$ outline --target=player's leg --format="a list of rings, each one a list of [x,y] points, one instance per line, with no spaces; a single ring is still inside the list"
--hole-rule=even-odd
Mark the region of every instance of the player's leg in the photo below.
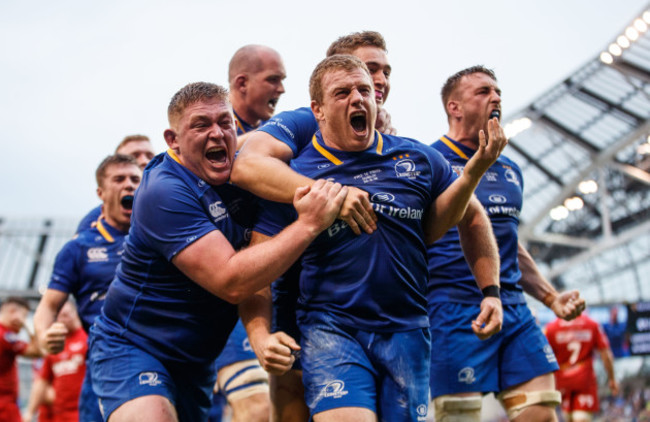
[[[552,374],[545,374],[519,385],[514,386],[506,390],[498,396],[511,421],[516,422],[552,422],[557,421],[555,410],[560,403],[560,394],[555,388],[555,382]]]
[[[338,324],[331,315],[314,313],[304,318],[309,323],[301,323],[300,330],[302,335],[301,344],[301,361],[303,369],[303,380],[305,391],[305,400],[315,421],[326,421],[341,422],[341,420],[356,420],[363,421],[372,420],[377,411],[377,390],[376,381],[378,374],[367,355],[365,346],[355,338],[356,330],[349,329]]]
[[[292,369],[283,375],[279,376],[270,375],[269,382],[271,401],[271,422],[305,422],[309,421],[309,409],[305,403],[304,396],[304,387],[302,383],[302,370]]]
[[[339,408],[327,410],[314,415],[313,422],[377,422],[377,415],[372,411],[370,409],[357,407],[346,407],[342,408]]]
[[[479,305],[461,304],[445,302],[430,304],[429,309],[431,340],[431,358],[430,389],[436,422],[458,421],[463,422],[479,422],[482,408],[482,392],[498,391],[498,371],[496,363],[500,345],[503,337],[500,333],[484,341],[478,340],[471,328],[471,322],[480,311]]]
[[[217,368],[217,381],[220,392],[226,397],[233,413],[232,422],[268,422],[270,413],[270,405],[268,379],[268,375],[261,367],[251,347],[241,320],[236,325],[229,337],[228,341],[215,364]]]
[[[541,422],[557,420],[555,409],[561,403],[561,396],[555,387],[555,382],[552,372],[558,369],[556,358],[546,338],[537,325],[528,307],[524,303],[515,305],[504,305],[504,334],[506,338],[501,352],[500,371],[500,378],[503,390],[497,395],[511,421]]]
[[[178,422],[178,418],[174,406],[166,397],[155,395],[149,395],[136,398],[125,403],[120,406],[110,414],[108,422],[147,422],[151,421],[164,422]]]

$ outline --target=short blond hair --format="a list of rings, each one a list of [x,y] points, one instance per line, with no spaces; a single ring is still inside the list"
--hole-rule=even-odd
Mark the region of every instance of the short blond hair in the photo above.
[[[379,32],[373,31],[361,31],[340,37],[330,45],[325,56],[331,56],[337,54],[350,54],[360,47],[369,46],[376,47],[387,53],[386,43],[383,37]]]
[[[220,85],[206,82],[197,82],[188,84],[175,93],[170,102],[168,108],[168,119],[171,126],[172,122],[182,115],[183,111],[190,105],[202,101],[216,99],[224,102],[230,104],[228,96],[228,90]]]

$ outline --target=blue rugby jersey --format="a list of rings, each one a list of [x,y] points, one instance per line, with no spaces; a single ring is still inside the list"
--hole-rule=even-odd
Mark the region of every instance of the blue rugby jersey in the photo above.
[[[222,349],[238,318],[237,307],[213,295],[190,279],[171,263],[172,258],[191,243],[214,230],[219,230],[237,250],[248,242],[256,205],[252,195],[230,184],[213,187],[209,185],[179,163],[172,151],[156,156],[144,173],[142,181],[135,195],[131,228],[126,242],[124,255],[115,280],[108,292],[105,306],[97,324],[104,331],[123,337],[163,362],[192,363],[203,365],[211,365]]]
[[[358,187],[368,192],[378,218],[377,229],[373,234],[355,235],[346,223],[339,220],[318,236],[303,254],[298,316],[301,321],[308,320],[310,312],[326,312],[334,316],[341,324],[369,330],[396,331],[427,327],[426,288],[428,277],[425,242],[423,237],[422,218],[426,209],[454,180],[455,176],[446,160],[435,150],[414,140],[376,133],[372,147],[360,152],[347,152],[333,149],[324,145],[319,131],[311,142],[291,164],[296,171],[309,177],[330,179],[345,185]],[[295,218],[295,209],[288,213],[285,205],[279,204],[276,208],[266,207],[255,230],[271,236]]]
[[[111,226],[104,220],[97,220],[96,227],[81,231],[75,238],[66,243],[56,258],[51,279],[48,288],[72,294],[76,300],[79,314],[86,332],[99,314],[108,288],[115,276],[116,270],[124,250],[124,239],[127,234]]]
[[[303,107],[295,110],[282,112],[276,115],[266,122],[259,130],[260,130],[287,144],[291,149],[295,158],[305,146],[309,145],[313,135],[318,131],[318,124],[310,108],[308,107]]]
[[[490,220],[498,244],[501,263],[500,281],[502,304],[526,303],[519,282],[521,276],[518,263],[518,228],[523,196],[523,183],[522,174],[517,164],[502,154],[483,176],[475,192],[478,199],[484,207]],[[430,277],[428,299],[430,303],[439,302],[480,303],[483,297],[464,257],[459,241],[458,229],[454,227],[440,239],[429,247],[429,265]],[[458,174],[462,173],[467,162],[475,151],[445,136],[431,146],[437,150],[449,161],[454,171]]]
[[[239,136],[254,130],[258,127],[254,127],[249,124],[242,119],[240,117],[233,109],[233,113],[235,117],[237,132],[237,136]],[[261,126],[267,121],[262,121],[259,126]]]
[[[101,204],[89,211],[82,219],[78,225],[77,230],[76,228],[76,233],[79,233],[84,230],[90,229],[95,222],[100,218],[102,211],[102,206]]]

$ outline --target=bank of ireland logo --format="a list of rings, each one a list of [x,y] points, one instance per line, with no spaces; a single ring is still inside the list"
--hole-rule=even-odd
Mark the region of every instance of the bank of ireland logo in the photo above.
[[[161,382],[158,378],[158,373],[154,372],[143,372],[139,374],[139,384],[141,385],[145,385],[156,386],[160,384],[161,384]]]
[[[323,396],[331,398],[340,398],[349,393],[345,388],[344,382],[340,380],[335,380],[327,384],[324,388]]]
[[[406,177],[412,179],[421,174],[416,169],[415,163],[410,159],[402,159],[395,164],[395,169],[397,177]]]
[[[218,219],[218,218],[223,216],[226,212],[226,208],[220,205],[223,203],[221,201],[217,201],[209,205],[209,211],[213,218]]]
[[[462,383],[469,384],[473,384],[476,380],[474,374],[474,369],[471,367],[466,367],[462,369],[461,369],[458,374],[458,381]]]
[[[370,201],[376,203],[387,203],[392,202],[395,200],[395,196],[393,194],[385,192],[380,192],[372,195]]]
[[[108,261],[108,257],[107,250],[105,247],[95,247],[94,248],[90,248],[87,252],[88,262],[99,262]]]
[[[505,196],[498,194],[493,194],[488,197],[488,198],[490,202],[497,204],[503,204],[507,202],[507,200]]]

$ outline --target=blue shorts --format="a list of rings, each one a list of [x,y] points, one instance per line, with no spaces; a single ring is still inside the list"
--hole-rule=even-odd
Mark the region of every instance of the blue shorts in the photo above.
[[[142,396],[159,395],[167,398],[175,407],[180,421],[206,421],[211,404],[212,392],[216,377],[213,365],[202,365],[164,364],[153,356],[122,338],[106,334],[95,324],[90,330],[89,347],[89,359],[94,391],[99,398],[100,407],[106,420],[122,404]]]
[[[215,362],[215,366],[217,370],[234,363],[257,358],[251,346],[245,329],[241,320],[238,321],[230,335],[224,348]]]
[[[327,410],[345,407],[360,407],[370,409],[378,415],[379,420],[396,421],[417,421],[426,419],[428,400],[428,386],[430,346],[428,328],[392,333],[379,333],[350,328],[339,325],[330,316],[321,314],[315,319],[312,315],[308,323],[301,323],[303,379],[306,401],[312,415]]]
[[[102,422],[103,420],[102,415],[100,411],[98,399],[97,395],[94,392],[91,377],[91,372],[89,368],[89,362],[86,362],[86,368],[87,368],[82,385],[79,398],[79,422]]]
[[[503,305],[504,317],[502,331],[484,341],[478,340],[471,328],[471,322],[479,313],[480,309],[478,305],[443,302],[431,304],[429,310],[431,337],[431,370],[430,385],[432,398],[447,394],[472,392],[497,393],[541,375],[558,370],[557,362],[552,350],[545,337],[537,325],[529,309],[526,304]]]

